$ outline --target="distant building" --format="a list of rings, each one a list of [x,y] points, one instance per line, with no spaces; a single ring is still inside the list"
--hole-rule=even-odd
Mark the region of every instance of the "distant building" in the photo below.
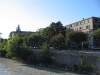
[[[67,30],[81,31],[88,34],[88,38],[89,46],[90,47],[98,46],[98,42],[97,39],[94,38],[92,34],[92,32],[98,28],[100,28],[100,18],[98,17],[92,17],[88,18],[84,19],[84,18],[81,20],[70,24],[66,25]],[[81,38],[81,37],[80,36],[80,38]]]
[[[17,34],[24,35],[34,33],[30,31],[21,31],[20,25],[18,25],[18,28],[17,26],[16,31],[14,31],[10,32],[9,37],[10,38],[11,38],[15,35]]]

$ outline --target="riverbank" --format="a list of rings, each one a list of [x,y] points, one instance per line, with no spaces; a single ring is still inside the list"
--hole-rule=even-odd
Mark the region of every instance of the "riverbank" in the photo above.
[[[14,59],[15,60],[4,58],[0,58],[0,75],[87,75],[85,74],[78,74],[64,71],[54,69],[41,66],[31,65],[20,62]]]

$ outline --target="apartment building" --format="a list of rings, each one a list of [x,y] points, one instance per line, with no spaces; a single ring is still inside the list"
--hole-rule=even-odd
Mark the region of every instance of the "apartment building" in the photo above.
[[[71,24],[66,25],[67,30],[81,31],[88,34],[88,38],[89,46],[90,47],[98,46],[98,42],[96,40],[98,39],[94,39],[93,35],[92,34],[92,33],[95,29],[100,28],[100,18],[98,17],[91,17],[89,18],[84,19],[84,17],[82,20],[75,22]],[[81,37],[80,36],[80,38],[81,38]]]

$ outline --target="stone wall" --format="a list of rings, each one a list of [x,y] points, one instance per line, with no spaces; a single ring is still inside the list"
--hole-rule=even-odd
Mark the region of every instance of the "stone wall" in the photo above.
[[[80,64],[80,59],[82,58],[85,65],[88,66],[95,66],[98,70],[99,72],[100,70],[100,52],[97,52],[93,51],[95,52],[91,51],[75,51],[77,50],[73,51],[69,51],[68,49],[68,51],[62,50],[64,51],[54,50],[50,50],[53,54],[53,56],[55,60],[56,63],[57,61],[57,63],[66,65],[73,66],[79,64]],[[39,57],[38,53],[41,51],[39,50],[34,50],[34,51]]]

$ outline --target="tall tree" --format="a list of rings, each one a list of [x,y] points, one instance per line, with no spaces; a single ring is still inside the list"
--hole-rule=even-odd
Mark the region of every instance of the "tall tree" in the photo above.
[[[59,20],[57,23],[53,22],[47,27],[43,29],[42,28],[42,32],[43,36],[45,36],[49,38],[50,39],[54,36],[60,33],[64,35],[65,35],[66,31],[66,29]]]
[[[100,28],[99,28],[93,32],[94,40],[96,41],[94,41],[96,44],[96,46],[100,47]]]
[[[44,36],[49,39],[49,43],[52,44],[49,46],[54,46],[55,44],[55,42],[56,42],[56,45],[58,40],[56,41],[54,42],[54,39],[59,37],[59,39],[62,38],[58,36],[64,36],[65,37],[66,30],[66,26],[65,28],[62,23],[59,21],[58,22],[54,23],[56,22],[52,22],[48,27],[41,29],[40,30],[40,35],[41,33],[43,37]],[[60,34],[62,35],[59,35]]]
[[[27,39],[28,46],[36,47],[40,47],[42,44],[44,40],[44,39],[41,35],[37,35],[31,34],[33,35],[30,35]]]
[[[79,44],[82,44],[82,42],[87,41],[87,34],[86,34],[82,32],[69,32],[66,37],[67,40],[69,40],[71,45],[74,44],[76,44],[77,48]]]
[[[52,36],[51,42],[53,43],[53,47],[57,49],[65,49],[65,38],[63,34],[60,33],[58,34],[53,37]]]
[[[15,36],[8,40],[4,49],[5,49],[7,53],[6,56],[9,57],[9,58],[14,56],[16,51],[17,47],[20,46],[20,37],[17,35],[15,35]]]

